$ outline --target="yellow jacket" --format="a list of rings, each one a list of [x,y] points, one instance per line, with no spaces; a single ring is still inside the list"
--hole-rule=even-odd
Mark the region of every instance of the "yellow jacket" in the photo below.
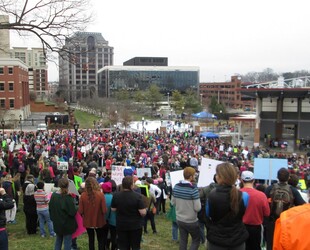
[[[276,222],[274,234],[273,245],[273,250],[310,250],[310,238],[307,234],[310,228],[310,204],[303,204],[305,205],[296,206],[281,213],[280,218]]]

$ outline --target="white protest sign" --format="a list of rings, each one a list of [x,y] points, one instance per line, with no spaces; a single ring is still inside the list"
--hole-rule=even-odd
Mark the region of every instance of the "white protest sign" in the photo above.
[[[174,171],[170,172],[170,176],[171,184],[172,188],[178,183],[182,180],[184,180],[183,174],[183,170],[177,170],[179,171]]]
[[[58,170],[67,171],[68,169],[68,162],[57,161],[57,168]]]
[[[52,191],[52,190],[54,187],[54,183],[45,183],[44,186],[44,190],[48,196]]]
[[[124,166],[120,166],[112,165],[112,168],[111,179],[115,181],[117,185],[123,184],[122,183],[122,181],[124,177],[124,168],[125,168]]]
[[[151,168],[139,168],[135,169],[137,170],[137,177],[142,178],[145,174],[146,172],[147,174],[147,176],[150,177],[152,176],[151,172]]]
[[[214,175],[216,172],[216,166],[221,163],[224,163],[221,161],[215,160],[203,157],[202,160],[201,165],[199,169],[199,177],[197,186],[199,187],[203,187],[207,186],[211,183],[214,182],[213,179]]]

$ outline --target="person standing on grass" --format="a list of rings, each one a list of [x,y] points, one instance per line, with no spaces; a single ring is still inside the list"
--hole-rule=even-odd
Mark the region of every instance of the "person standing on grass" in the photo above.
[[[248,206],[245,213],[243,217],[243,221],[249,234],[249,236],[246,242],[246,250],[261,250],[261,246],[263,231],[263,226],[262,226],[264,218],[270,215],[270,209],[267,197],[263,192],[259,191],[254,188],[254,174],[249,171],[243,171],[241,175],[241,180],[243,184],[243,188],[240,189],[240,191],[248,193],[249,197],[249,201]]]
[[[37,230],[37,219],[38,219],[37,215],[36,206],[36,202],[34,198],[35,187],[34,182],[34,176],[32,175],[26,175],[26,180],[22,187],[23,193],[23,201],[24,207],[23,209],[25,214],[26,220],[26,225],[27,233],[30,234],[36,234]]]
[[[76,231],[77,227],[77,222],[76,224],[75,216],[77,211],[77,207],[75,206],[75,202],[74,198],[70,195],[68,190],[69,186],[69,180],[66,178],[61,178],[58,182],[58,187],[61,189],[57,192],[52,194],[51,199],[49,204],[49,208],[50,216],[54,226],[54,230],[56,234],[56,239],[55,243],[54,250],[62,250],[62,245],[64,242],[64,250],[71,250],[72,238],[72,234]]]
[[[248,202],[249,196],[247,193],[239,191],[235,185],[236,181],[238,177],[238,173],[233,165],[228,162],[217,164],[216,169],[216,180],[218,185],[211,191],[208,197],[206,205],[206,214],[208,219],[207,226],[207,250],[245,250],[245,243],[249,235],[245,226],[243,223],[242,219],[245,213]]]
[[[111,206],[111,210],[116,212],[116,227],[118,239],[117,240],[118,248],[121,250],[126,250],[130,249],[135,250],[140,250],[140,247],[142,235],[142,229],[144,222],[143,218],[146,214],[146,210],[145,205],[142,198],[142,195],[134,191],[133,190],[134,185],[132,176],[125,176],[122,181],[122,191],[114,193],[112,200]]]
[[[95,237],[95,232],[96,232],[98,244],[98,250],[104,250],[107,242],[104,239],[104,226],[106,225],[106,221],[105,216],[107,212],[106,203],[104,194],[100,190],[99,185],[97,181],[94,177],[88,177],[85,182],[85,190],[82,194],[79,201],[79,207],[78,211],[83,218],[83,222],[84,226],[87,230],[89,247],[89,250],[95,250],[95,243],[94,245]]]
[[[51,237],[55,237],[56,235],[53,228],[53,224],[50,218],[49,210],[48,206],[49,200],[47,194],[44,190],[44,182],[40,181],[37,184],[37,190],[34,194],[34,196],[37,206],[37,212],[39,220],[40,231],[41,237],[46,237],[46,233],[44,228],[46,223],[48,227],[49,233]]]
[[[0,249],[3,250],[8,250],[8,235],[6,229],[6,218],[5,211],[13,208],[14,207],[14,203],[12,198],[7,194],[6,193],[5,189],[1,187],[0,190]]]
[[[200,200],[199,193],[197,186],[193,184],[195,179],[195,175],[196,171],[193,167],[186,167],[183,171],[183,175],[184,179],[175,185],[173,189],[171,201],[172,205],[176,207],[176,215],[177,223],[179,227],[180,236],[179,249],[182,250],[186,250],[188,242],[188,235],[190,234],[192,238],[192,241],[190,249],[193,250],[198,250],[200,243],[200,233],[198,221],[197,214],[201,209],[201,204]]]

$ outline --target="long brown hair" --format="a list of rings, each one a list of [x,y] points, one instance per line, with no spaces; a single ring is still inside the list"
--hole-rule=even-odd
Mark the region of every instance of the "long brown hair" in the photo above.
[[[85,182],[85,189],[89,199],[90,203],[94,204],[95,202],[95,191],[100,191],[100,189],[99,185],[97,181],[94,177],[88,177]]]
[[[235,168],[231,163],[227,162],[217,165],[216,170],[216,174],[220,177],[221,181],[220,185],[225,185],[230,186],[232,187],[230,193],[230,206],[231,210],[234,215],[237,215],[239,211],[239,206],[241,197],[238,190],[235,185],[236,181],[238,177],[238,174]]]
[[[58,185],[59,189],[60,187],[60,191],[62,195],[67,195],[68,193],[69,182],[67,178],[61,178],[60,180],[59,178]]]

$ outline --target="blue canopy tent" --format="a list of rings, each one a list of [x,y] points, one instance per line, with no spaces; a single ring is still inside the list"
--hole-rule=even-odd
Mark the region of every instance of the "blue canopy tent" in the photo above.
[[[217,119],[217,117],[213,114],[203,111],[195,114],[192,114],[192,117],[198,118],[213,119]]]
[[[203,132],[199,134],[202,136],[208,138],[219,138],[219,135],[215,134],[211,132]]]

